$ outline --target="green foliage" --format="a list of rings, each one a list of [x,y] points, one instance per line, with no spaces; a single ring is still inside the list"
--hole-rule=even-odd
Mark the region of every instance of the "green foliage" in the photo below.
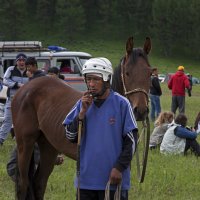
[[[59,0],[57,6],[57,17],[58,26],[59,34],[59,36],[60,34],[62,39],[67,38],[70,40],[79,34],[84,30],[85,22],[85,14],[83,9],[80,3],[80,0],[71,0],[67,1],[63,0]]]
[[[2,0],[1,2],[0,15],[0,25],[1,29],[0,34],[1,39],[6,40],[4,39],[11,40],[14,38],[16,38],[16,40],[20,40],[21,39],[25,29],[25,24],[23,23],[23,19],[24,15],[23,12],[24,12],[23,8],[24,0],[10,0],[6,1]]]
[[[179,1],[171,0],[166,1],[162,0],[155,0],[153,4],[153,23],[154,25],[152,31],[160,42],[163,51],[165,55],[169,56],[176,55],[180,55],[184,54],[189,56],[193,56],[195,58],[199,58],[200,50],[198,49],[198,45],[195,45],[195,42],[199,41],[200,37],[199,36],[199,27],[197,24],[197,18],[199,19],[200,15],[199,8],[199,2],[195,0],[188,2],[187,0],[183,0]]]
[[[109,0],[71,0],[67,1],[61,0],[43,0],[39,1],[35,0],[1,0],[0,15],[0,40],[44,40],[49,39],[57,41],[71,41],[78,40],[84,37],[99,39],[120,40],[127,37],[132,34],[136,37],[142,38],[150,35],[157,43],[158,52],[166,57],[192,57],[197,60],[200,58],[200,50],[198,46],[200,39],[200,28],[199,24],[200,14],[200,0],[191,0],[188,4],[188,0],[148,0],[117,0],[113,1]]]

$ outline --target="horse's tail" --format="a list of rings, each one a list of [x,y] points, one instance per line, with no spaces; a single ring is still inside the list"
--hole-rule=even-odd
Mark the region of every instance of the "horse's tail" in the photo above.
[[[20,176],[19,174],[18,161],[16,163],[15,178],[15,199],[18,199],[20,192],[20,187],[19,184],[20,186],[19,182]]]
[[[29,179],[29,184],[27,192],[26,200],[35,200],[34,189],[34,175],[36,171],[36,166],[35,162],[34,155],[35,150],[34,149],[31,157],[31,161],[30,162],[28,175]]]
[[[26,199],[27,200],[35,200],[34,189],[34,185],[33,187],[34,181],[34,175],[36,170],[34,156],[34,152],[33,152],[31,157],[31,161],[30,162],[28,175],[29,181],[29,185],[27,190]],[[20,175],[18,165],[18,161],[17,164],[16,170],[15,174],[16,176],[15,185],[15,198],[18,199],[20,198]]]

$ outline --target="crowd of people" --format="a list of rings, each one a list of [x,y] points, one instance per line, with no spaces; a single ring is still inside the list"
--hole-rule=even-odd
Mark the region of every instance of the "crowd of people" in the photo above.
[[[159,98],[162,94],[158,78],[158,71],[156,67],[152,69],[151,83],[150,94],[151,108],[150,117],[154,124],[154,128],[152,132],[150,138],[149,147],[152,151],[152,149],[160,149],[160,152],[164,154],[182,154],[186,155],[187,151],[190,149],[196,156],[200,156],[200,146],[197,140],[197,137],[200,132],[200,112],[197,114],[194,125],[193,127],[187,125],[188,118],[185,114],[185,101],[186,91],[188,92],[188,96],[191,97],[192,83],[190,77],[184,73],[184,66],[179,66],[176,73],[170,77],[167,84],[168,88],[172,91],[171,106],[171,111],[165,111],[161,112],[160,100]],[[178,108],[179,114],[175,114]],[[158,95],[155,97],[156,93]],[[154,100],[157,98],[157,101]]]

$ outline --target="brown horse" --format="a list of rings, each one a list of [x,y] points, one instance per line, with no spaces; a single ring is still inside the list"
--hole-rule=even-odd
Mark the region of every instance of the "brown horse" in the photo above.
[[[150,86],[150,80],[151,70],[147,55],[148,55],[151,49],[151,42],[150,38],[146,38],[146,40],[143,48],[133,48],[133,39],[131,36],[126,43],[126,55],[122,59],[120,64],[115,70],[113,77],[112,88],[116,91],[122,95],[126,96],[132,104],[134,110],[134,114],[136,118],[136,120],[141,121],[145,119],[148,114],[148,94]]]
[[[22,87],[16,94],[12,102],[12,113],[18,151],[19,182],[17,184],[17,199],[22,200],[29,199],[43,200],[48,178],[53,169],[57,154],[60,152],[73,159],[76,159],[76,145],[69,142],[65,136],[65,131],[62,123],[65,117],[77,100],[81,97],[82,93],[78,92],[59,80],[48,77],[41,77],[31,81]],[[150,70],[148,61],[146,55],[150,50],[151,43],[149,38],[145,41],[144,49],[133,50],[133,39],[132,37],[128,39],[126,46],[126,55],[123,59],[120,69],[122,73],[115,73],[113,81],[117,80],[124,80],[122,81],[116,81],[117,86],[113,88],[124,94],[124,91],[135,108],[135,113],[142,118],[147,114],[147,108],[148,102],[147,95],[150,85]],[[29,175],[29,168],[35,142],[38,144],[40,152],[40,163],[31,181]],[[120,74],[122,74],[122,79]]]

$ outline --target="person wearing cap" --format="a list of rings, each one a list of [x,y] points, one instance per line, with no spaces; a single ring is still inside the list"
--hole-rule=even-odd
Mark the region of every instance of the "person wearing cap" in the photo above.
[[[183,66],[179,66],[176,73],[174,74],[168,82],[168,87],[171,91],[172,89],[172,96],[171,111],[175,114],[178,107],[179,109],[179,113],[185,113],[185,88],[190,89],[191,86],[190,85],[188,78],[185,74],[184,72],[184,68]]]
[[[111,200],[113,198],[117,185],[121,184],[121,200],[128,200],[128,190],[130,187],[130,163],[137,144],[137,134],[138,130],[135,118],[133,114],[132,108],[129,102],[126,98],[115,92],[110,88],[110,84],[113,72],[112,65],[108,59],[104,58],[90,58],[84,65],[82,71],[88,90],[84,93],[82,97],[75,105],[66,117],[63,123],[65,127],[67,139],[74,143],[77,143],[78,133],[78,122],[81,121],[84,127],[82,133],[80,151],[80,176],[77,177],[75,181],[75,185],[80,191],[80,199],[83,200],[94,200],[92,199],[104,200],[106,186],[108,182],[111,184],[110,189]]]
[[[11,101],[18,89],[22,87],[25,83],[27,83],[29,79],[28,78],[26,74],[26,69],[25,62],[27,58],[26,54],[20,53],[16,56],[16,64],[17,65],[8,67],[3,78],[3,84],[8,87],[7,94],[7,98],[5,106],[4,119],[4,120],[1,127],[0,128],[0,145],[3,145],[3,143],[6,139],[7,138],[12,126],[11,104]]]

